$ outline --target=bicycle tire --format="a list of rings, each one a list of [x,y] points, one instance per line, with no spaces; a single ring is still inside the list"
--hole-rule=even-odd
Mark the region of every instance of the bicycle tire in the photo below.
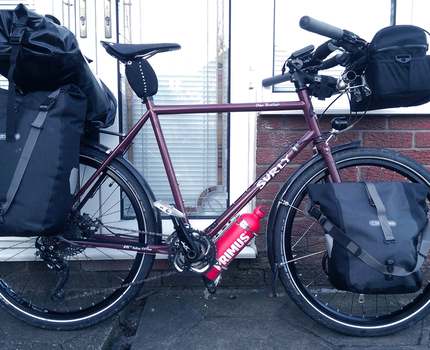
[[[306,221],[300,211],[306,200],[306,188],[309,183],[320,181],[328,175],[325,162],[321,161],[308,168],[301,176],[292,183],[287,182],[278,194],[274,203],[274,244],[272,253],[274,258],[272,269],[278,269],[280,279],[287,293],[297,306],[315,321],[340,333],[357,336],[377,336],[389,334],[404,329],[425,317],[430,311],[430,283],[424,286],[419,293],[410,296],[413,300],[403,305],[403,299],[392,299],[392,295],[385,296],[386,314],[378,312],[378,296],[365,296],[336,290],[327,284],[321,271],[324,271],[323,260],[308,254],[318,252],[321,246],[319,242],[320,238],[313,238],[309,233],[315,229],[308,228],[307,232],[296,229]],[[430,174],[426,169],[415,161],[391,150],[381,149],[357,148],[339,152],[333,155],[342,178],[342,174],[349,180],[355,177],[358,181],[362,180],[357,173],[368,175],[371,181],[385,179],[387,172],[393,172],[393,179],[406,178],[411,181],[423,183],[430,187]],[[376,312],[372,310],[364,310],[364,305],[359,306],[360,298],[372,309],[376,306]],[[306,269],[314,271],[313,280],[305,278]],[[336,304],[328,300],[338,293],[341,300]],[[299,252],[307,244],[307,255]],[[384,176],[378,176],[375,170],[379,169]],[[394,300],[400,303],[396,311]],[[353,314],[353,310],[360,312],[360,306],[362,314]],[[276,265],[286,261],[289,261],[282,266]],[[315,283],[317,272],[320,280]],[[306,264],[313,265],[307,268]],[[351,306],[348,304],[351,297]],[[318,226],[319,233],[323,236]]]
[[[98,323],[116,314],[134,298],[143,286],[143,282],[152,268],[154,256],[137,252],[134,258],[129,258],[131,266],[130,272],[124,280],[128,282],[125,287],[118,286],[108,297],[102,297],[100,302],[82,309],[78,308],[70,312],[43,309],[31,300],[25,299],[2,278],[0,280],[0,305],[18,319],[40,328],[58,330],[71,330],[85,328]],[[157,232],[159,228],[152,204],[152,193],[142,186],[142,181],[129,169],[125,166],[126,162],[115,159],[106,171],[107,176],[112,177],[122,186],[120,191],[127,191],[127,198],[131,201],[138,225],[139,230],[151,232]],[[80,158],[81,165],[90,166],[95,170],[106,158],[107,154],[96,148],[82,147]],[[157,236],[140,236],[140,240],[152,244],[160,244],[161,238]],[[85,260],[80,262],[83,270],[86,265],[101,262]],[[101,273],[109,274],[109,271],[95,271]],[[110,277],[100,279],[105,283]],[[43,284],[44,280],[40,278],[39,283]],[[106,293],[111,293],[107,287]],[[112,272],[113,275],[119,272]],[[93,280],[87,283],[94,283]],[[4,270],[0,266],[0,271]]]

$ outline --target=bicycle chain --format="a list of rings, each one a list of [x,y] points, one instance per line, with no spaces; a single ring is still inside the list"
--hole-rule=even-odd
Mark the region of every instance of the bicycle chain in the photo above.
[[[110,231],[110,229],[114,229],[115,230],[129,232],[136,233],[140,234],[147,235],[162,237],[169,237],[172,235],[170,234],[166,234],[153,232],[143,231],[139,230],[122,228],[106,225],[102,224],[101,226],[105,228],[115,236],[124,236],[126,235],[116,234]]]
[[[125,284],[123,284],[117,287],[111,287],[107,288],[99,289],[97,291],[86,293],[86,296],[94,296],[103,293],[107,291],[114,291],[118,288],[127,288],[131,286],[139,285],[147,282],[152,281],[177,274],[178,274],[178,271],[169,271],[171,272],[164,273],[158,276],[148,277],[141,281],[136,282],[132,282]],[[117,237],[123,237],[123,238],[127,237],[131,238],[131,236],[116,234],[110,230],[123,231],[151,236],[164,237],[166,238],[171,236],[173,234],[167,234],[152,232],[145,231],[132,229],[128,229],[106,225],[101,224],[101,226],[105,228],[113,235]],[[74,297],[65,298],[65,301],[73,300],[81,297],[79,296],[72,296]],[[150,255],[156,255],[149,253],[144,253]]]
[[[178,271],[169,271],[171,272],[164,273],[158,276],[148,277],[141,281],[136,282],[132,282],[125,284],[123,284],[117,287],[104,288],[93,292],[86,293],[86,296],[93,296],[108,291],[113,291],[119,288],[127,288],[131,286],[139,285],[148,282],[178,274]],[[167,237],[165,238],[171,237],[173,233],[171,234],[167,234],[130,229],[121,228],[102,224],[102,227],[106,228],[112,235],[119,237],[126,237],[126,235],[116,234],[110,230],[115,230],[136,233],[140,234],[147,235],[162,237]],[[79,298],[81,296],[72,296],[74,297],[65,298],[65,301],[67,301]],[[144,253],[150,255],[152,253]],[[137,297],[141,299],[143,297]]]

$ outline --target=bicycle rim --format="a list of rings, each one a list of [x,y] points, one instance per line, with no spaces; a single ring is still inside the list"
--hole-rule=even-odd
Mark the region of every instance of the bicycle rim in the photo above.
[[[320,315],[334,323],[347,327],[366,330],[374,330],[396,326],[403,322],[413,319],[429,305],[430,291],[428,284],[428,278],[423,278],[424,284],[419,292],[405,295],[364,295],[336,290],[329,282],[327,277],[323,270],[323,256],[325,249],[325,243],[322,229],[303,214],[300,210],[303,210],[308,199],[306,193],[306,186],[310,183],[321,181],[326,175],[326,169],[320,169],[305,180],[295,192],[294,198],[288,198],[291,205],[287,210],[287,216],[282,231],[282,239],[285,243],[282,247],[282,261],[293,261],[283,267],[288,279],[303,301]],[[404,165],[401,160],[378,156],[363,155],[340,159],[337,163],[343,181],[350,180],[359,174],[353,181],[361,180],[372,181],[389,180],[388,173],[392,174],[391,180],[407,180],[415,182],[423,182],[429,187],[429,181],[414,169],[413,163]],[[428,275],[429,267],[427,263],[425,267]],[[297,224],[301,219],[302,223]],[[303,223],[308,220],[308,224]]]
[[[152,261],[153,257],[138,253],[101,248],[88,248],[70,255],[65,258],[69,266],[69,277],[64,287],[64,297],[53,296],[61,272],[49,268],[44,260],[35,256],[35,248],[36,236],[16,242],[10,239],[11,244],[7,246],[7,241],[3,239],[0,251],[0,289],[0,296],[4,305],[17,316],[34,324],[48,327],[51,322],[59,328],[66,328],[71,325],[76,328],[94,323],[109,316],[119,310],[140,288],[147,271],[148,259]],[[124,222],[142,231],[151,230],[145,217],[145,209],[136,187],[118,167],[109,167],[104,175],[104,179],[97,190],[80,211],[79,216],[86,214],[91,218],[99,220],[102,224],[99,230],[103,230],[103,223],[113,225]],[[87,155],[81,157],[80,179],[83,184],[91,175],[100,163]],[[141,242],[147,242],[147,237],[135,233]]]

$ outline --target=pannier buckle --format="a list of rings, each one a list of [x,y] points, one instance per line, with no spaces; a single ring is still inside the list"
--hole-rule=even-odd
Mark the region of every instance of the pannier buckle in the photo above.
[[[51,109],[51,108],[54,104],[56,100],[55,98],[49,98],[39,107],[41,111],[47,111]]]
[[[321,211],[314,205],[313,205],[307,210],[308,214],[319,222],[322,215]]]
[[[15,35],[11,36],[9,42],[13,45],[17,45],[21,44],[23,36],[23,33],[19,33],[19,35]]]
[[[393,259],[387,259],[386,262],[386,267],[388,274],[389,272],[388,276],[386,273],[385,278],[387,280],[391,280],[393,279],[393,275],[392,274],[394,270],[394,263],[395,263]]]
[[[360,256],[362,252],[361,247],[355,244],[354,243],[353,249],[354,247],[354,251],[352,252],[355,257],[359,257]]]
[[[396,55],[395,58],[396,61],[403,64],[408,63],[411,61],[412,57],[411,55]]]

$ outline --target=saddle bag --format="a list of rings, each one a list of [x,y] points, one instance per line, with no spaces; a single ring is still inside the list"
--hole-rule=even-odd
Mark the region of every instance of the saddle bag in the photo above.
[[[381,294],[412,293],[420,289],[422,284],[422,275],[420,269],[426,258],[430,245],[430,227],[427,216],[426,199],[428,195],[428,188],[423,184],[395,182],[380,182],[376,183],[340,183],[314,184],[309,186],[309,193],[312,203],[308,213],[320,222],[324,230],[328,252],[323,259],[323,265],[333,286],[340,290],[364,294]]]
[[[420,105],[430,101],[430,57],[426,55],[428,48],[426,33],[424,29],[410,25],[397,25],[384,28],[377,32],[368,47],[368,56],[364,68],[364,74],[371,93],[351,95],[351,111],[362,111],[398,107],[406,107]]]
[[[76,190],[78,182],[79,154],[80,140],[83,130],[86,111],[86,100],[80,89],[72,84],[53,91],[42,91],[25,94],[17,94],[17,126],[13,141],[9,142],[4,138],[0,140],[0,236],[33,236],[57,234],[61,232],[71,209],[73,196]],[[8,91],[0,88],[0,125],[4,125],[6,118],[6,104],[8,97]]]

